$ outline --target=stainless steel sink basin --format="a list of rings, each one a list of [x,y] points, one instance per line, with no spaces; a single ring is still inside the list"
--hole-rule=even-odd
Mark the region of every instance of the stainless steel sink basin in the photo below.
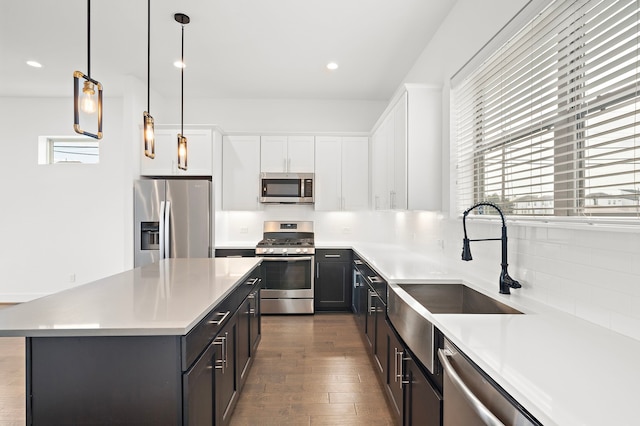
[[[462,284],[426,284],[412,283],[397,285],[403,290],[409,294],[414,301],[405,300],[398,295],[400,290],[391,285],[389,289],[387,310],[389,318],[393,325],[407,345],[429,371],[434,374],[437,367],[436,356],[438,345],[435,326],[417,311],[419,304],[434,314],[521,314],[523,313]]]
[[[399,286],[410,295],[418,302],[433,314],[521,314],[523,313],[513,308],[462,284],[400,284]]]

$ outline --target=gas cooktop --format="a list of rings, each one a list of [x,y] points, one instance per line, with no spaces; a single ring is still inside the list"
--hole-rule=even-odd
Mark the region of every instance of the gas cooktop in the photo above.
[[[264,229],[263,240],[257,243],[255,253],[259,255],[310,255],[315,253],[313,227],[313,222],[306,221],[294,222],[266,221],[264,224]]]

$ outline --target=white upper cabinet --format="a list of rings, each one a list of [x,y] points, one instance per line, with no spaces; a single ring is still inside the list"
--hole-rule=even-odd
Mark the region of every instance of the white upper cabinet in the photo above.
[[[314,173],[314,136],[262,136],[260,144],[260,171],[266,172]]]
[[[315,142],[315,209],[332,211],[347,210],[361,210],[368,209],[369,189],[369,165],[368,146],[369,142],[367,137],[350,137],[318,136]]]
[[[441,210],[442,184],[441,128],[442,124],[441,102],[442,96],[440,87],[407,84],[404,91],[394,99],[381,118],[372,136],[372,200],[374,209]]]
[[[242,136],[228,135],[223,137],[222,150],[223,159],[222,164],[222,192],[222,206],[224,210],[257,210],[262,209],[259,201],[260,149],[260,136]]]
[[[372,157],[371,161],[372,167],[371,174],[372,196],[373,208],[377,210],[391,209],[391,195],[393,191],[394,171],[394,164],[395,160],[393,139],[394,135],[394,114],[388,114],[376,130],[372,136]]]
[[[209,128],[195,129],[184,129],[184,134],[187,138],[187,171],[177,168],[177,136],[181,129],[177,127],[155,128],[155,158],[151,159],[141,154],[141,176],[211,176],[213,172],[212,163],[213,141],[212,135],[213,131]],[[140,148],[144,144],[140,140]]]

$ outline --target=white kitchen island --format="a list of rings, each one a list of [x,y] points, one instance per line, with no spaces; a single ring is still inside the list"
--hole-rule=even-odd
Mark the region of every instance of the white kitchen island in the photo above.
[[[259,323],[248,317],[260,312],[245,307],[259,299],[259,279],[257,266],[262,262],[258,258],[167,259],[0,311],[0,336],[25,336],[27,368],[27,424],[146,424],[163,425],[198,424],[203,407],[214,407],[212,389],[219,379],[231,385],[229,400],[220,400],[221,416],[235,403],[250,356],[251,346],[259,341]],[[219,333],[225,335],[224,344],[217,345]],[[223,360],[225,369],[214,368]],[[249,338],[250,327],[257,334]],[[228,378],[219,377],[226,369]]]

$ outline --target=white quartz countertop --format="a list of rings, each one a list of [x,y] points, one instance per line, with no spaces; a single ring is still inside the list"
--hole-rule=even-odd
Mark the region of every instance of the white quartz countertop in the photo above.
[[[0,336],[73,336],[184,335],[229,294],[238,283],[244,281],[261,260],[257,258],[204,258],[200,259],[168,259],[152,264],[120,273],[103,279],[21,304],[0,310]]]
[[[640,341],[631,338],[528,299],[521,294],[499,295],[497,281],[494,293],[473,284],[473,279],[463,275],[453,266],[446,267],[424,255],[416,254],[402,247],[371,244],[355,244],[353,248],[390,284],[390,291],[395,291],[400,297],[414,299],[397,285],[403,283],[463,283],[495,299],[519,309],[523,315],[433,314],[421,306],[417,311],[439,329],[539,421],[545,425],[577,426],[626,425],[638,424],[637,401],[640,394]]]

